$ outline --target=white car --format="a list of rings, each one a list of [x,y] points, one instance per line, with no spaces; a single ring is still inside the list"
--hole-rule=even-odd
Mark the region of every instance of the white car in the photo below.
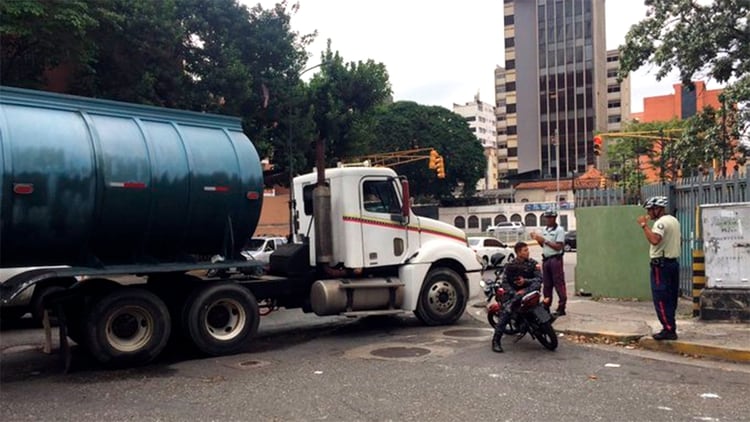
[[[469,237],[468,239],[469,245],[475,252],[485,265],[488,265],[492,256],[497,253],[501,253],[506,256],[502,263],[507,263],[515,258],[515,253],[512,247],[510,247],[504,244],[497,239],[492,237]]]
[[[246,244],[242,251],[242,255],[246,257],[249,260],[256,260],[262,263],[266,266],[270,264],[270,255],[280,246],[287,243],[287,239],[284,237],[252,237]]]
[[[525,232],[525,227],[523,223],[519,222],[502,222],[495,225],[487,228],[487,232],[491,235],[509,234],[518,235],[523,235]]]

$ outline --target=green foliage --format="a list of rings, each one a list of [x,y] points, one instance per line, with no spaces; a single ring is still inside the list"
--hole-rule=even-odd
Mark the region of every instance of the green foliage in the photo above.
[[[91,30],[95,29],[106,14],[101,12],[107,7],[107,2],[103,0],[97,4],[81,0],[57,1],[16,0],[0,2],[0,80],[3,84],[31,88],[41,88],[46,84],[44,70],[69,62],[82,63],[86,64],[93,58],[96,47],[96,41],[88,37]]]
[[[482,146],[470,129],[463,117],[442,107],[420,105],[414,102],[400,101],[380,108],[375,118],[376,122],[373,133],[375,138],[370,145],[369,153],[391,152],[430,147],[436,149],[444,158],[446,173],[446,178],[441,180],[437,179],[434,171],[428,169],[427,161],[420,161],[395,167],[399,173],[407,176],[411,183],[411,193],[419,200],[427,197],[442,198],[450,198],[457,190],[465,197],[470,197],[474,194],[477,181],[483,176],[486,163]]]
[[[621,46],[620,73],[623,77],[647,63],[652,63],[659,67],[657,78],[661,79],[674,69],[678,70],[683,83],[688,85],[696,74],[704,74],[720,82],[724,82],[747,75],[750,70],[750,61],[747,60],[750,46],[748,14],[750,13],[750,3],[746,0],[714,0],[709,3],[690,0],[645,0],[648,10],[646,19],[631,27],[626,37],[625,44]]]
[[[625,125],[623,132],[632,132],[633,136],[624,135],[620,137],[607,139],[607,147],[610,166],[607,174],[630,194],[636,194],[646,181],[642,167],[656,169],[661,180],[673,179],[676,175],[677,167],[677,161],[675,157],[674,140],[680,133],[674,130],[684,127],[685,121],[674,119],[667,122],[652,122],[646,123],[630,122]]]
[[[363,154],[367,147],[366,142],[373,132],[369,114],[373,111],[375,107],[384,103],[390,98],[391,88],[387,71],[384,65],[373,61],[344,63],[338,52],[332,52],[329,39],[327,51],[322,54],[320,70],[311,80],[308,89],[308,99],[313,120],[317,129],[316,140],[325,143],[327,165],[331,166],[346,158]]]
[[[658,66],[657,79],[661,80],[673,70],[677,70],[684,85],[691,86],[694,78],[710,78],[728,85],[721,99],[723,104],[720,112],[708,111],[692,123],[695,127],[690,134],[703,136],[702,139],[685,139],[677,145],[691,148],[682,155],[694,161],[685,164],[691,166],[700,161],[727,158],[736,154],[743,160],[746,153],[746,145],[734,145],[729,139],[747,139],[750,116],[747,106],[750,99],[750,54],[750,0],[716,0],[709,2],[700,2],[692,0],[645,0],[648,10],[646,19],[631,27],[620,50],[621,54],[619,76],[622,77],[648,63]],[[695,141],[700,141],[700,147],[690,144]],[[711,118],[713,128],[709,129]]]

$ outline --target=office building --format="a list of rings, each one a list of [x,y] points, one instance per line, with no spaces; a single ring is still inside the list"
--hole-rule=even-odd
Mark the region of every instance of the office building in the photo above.
[[[617,74],[619,70],[619,51],[615,49],[607,51],[607,61],[606,65],[607,73],[607,132],[618,132],[622,130],[622,123],[631,120],[630,111],[630,100],[631,96],[630,87],[630,77],[623,78],[622,82],[617,82]]]
[[[465,118],[468,123],[470,128],[481,144],[484,149],[486,161],[485,176],[477,183],[477,190],[497,189],[497,160],[496,156],[497,140],[495,107],[490,104],[482,102],[478,93],[472,102],[468,102],[463,105],[453,103],[453,111]]]
[[[607,87],[605,29],[605,0],[504,0],[505,74],[505,92],[507,127],[508,175],[526,174],[544,178],[555,178],[559,172],[560,177],[584,173],[589,165],[595,163],[592,142],[594,133],[607,130]],[[559,166],[556,157],[559,146]]]

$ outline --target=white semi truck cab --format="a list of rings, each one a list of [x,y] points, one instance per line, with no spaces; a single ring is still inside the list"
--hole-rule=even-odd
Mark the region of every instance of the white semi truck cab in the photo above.
[[[317,275],[330,277],[316,280],[311,289],[311,309],[320,315],[343,314],[352,315],[412,311],[426,324],[432,325],[453,323],[463,314],[470,292],[471,279],[479,276],[481,266],[474,252],[470,249],[464,232],[446,223],[415,215],[411,210],[408,195],[408,182],[389,168],[360,166],[325,169],[325,179],[330,192],[330,237],[332,245],[329,261]],[[310,266],[316,266],[316,246],[314,224],[314,190],[317,185],[317,172],[294,178],[296,232],[294,236],[295,240],[309,245],[308,257]]]

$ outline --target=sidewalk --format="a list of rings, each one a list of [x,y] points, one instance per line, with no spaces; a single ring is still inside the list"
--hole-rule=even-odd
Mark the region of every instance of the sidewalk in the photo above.
[[[703,321],[692,317],[692,302],[682,298],[678,307],[677,323],[678,341],[657,341],[651,338],[652,334],[662,330],[651,302],[621,301],[615,299],[593,300],[589,298],[574,296],[568,299],[567,314],[557,319],[554,324],[555,330],[569,336],[580,336],[594,338],[605,338],[613,342],[636,343],[638,347],[655,351],[718,359],[741,363],[750,363],[750,324],[745,323],[711,322]],[[483,310],[486,303],[482,292],[478,288],[470,301],[472,316],[482,321],[486,321]]]

